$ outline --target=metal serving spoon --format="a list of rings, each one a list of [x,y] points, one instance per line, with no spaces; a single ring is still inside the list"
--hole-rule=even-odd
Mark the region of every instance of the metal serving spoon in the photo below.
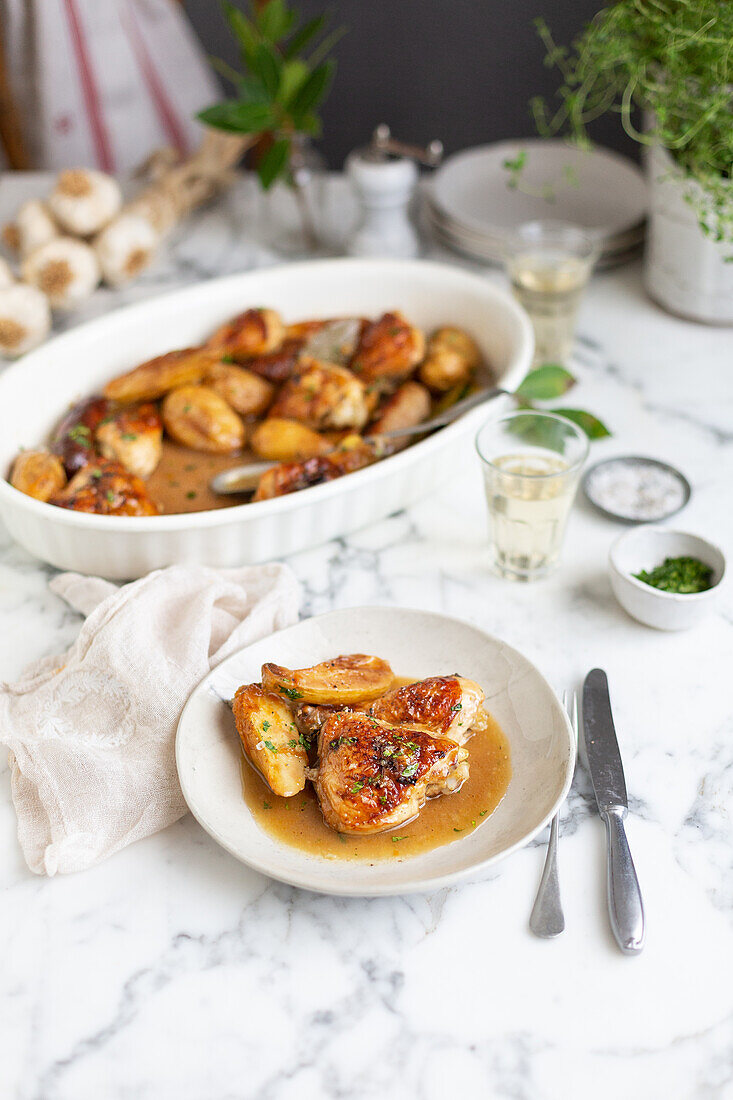
[[[427,420],[414,425],[381,433],[377,435],[364,437],[367,442],[386,443],[417,435],[423,435],[453,422],[472,409],[485,402],[510,392],[498,387],[486,387],[457,402],[441,413]],[[211,480],[210,487],[213,492],[222,495],[246,493],[255,489],[262,474],[279,463],[271,461],[261,461],[236,467],[218,474]]]

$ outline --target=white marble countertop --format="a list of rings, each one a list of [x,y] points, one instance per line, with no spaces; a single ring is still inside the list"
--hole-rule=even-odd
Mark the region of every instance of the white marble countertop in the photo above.
[[[475,469],[461,486],[441,491],[414,508],[354,535],[290,559],[306,590],[305,615],[366,602],[436,609],[477,623],[526,652],[557,688],[576,687],[593,664],[608,670],[631,802],[628,830],[647,906],[647,948],[637,959],[620,956],[610,935],[605,904],[604,836],[581,771],[563,816],[560,856],[567,931],[555,942],[534,940],[526,925],[544,856],[544,836],[478,882],[426,896],[364,901],[321,897],[281,886],[251,872],[219,849],[190,816],[84,874],[48,880],[28,873],[17,846],[7,771],[0,779],[3,965],[0,969],[0,1096],[22,1100],[213,1100],[401,1097],[440,1100],[449,1095],[519,1100],[733,1097],[732,869],[733,723],[727,686],[733,652],[733,603],[726,593],[709,621],[689,633],[659,634],[631,621],[613,600],[606,571],[607,549],[620,529],[578,501],[559,573],[546,581],[522,587],[496,579],[486,568],[483,502]],[[730,331],[701,327],[666,316],[645,298],[638,264],[595,278],[582,308],[573,401],[604,416],[614,438],[593,445],[592,456],[642,451],[677,463],[693,483],[693,501],[674,524],[733,546],[733,339]],[[244,182],[194,222],[138,284],[120,293],[102,289],[74,323],[117,305],[204,278],[276,260],[257,240],[258,203]],[[0,676],[10,681],[36,656],[61,651],[74,637],[81,620],[46,589],[50,572],[0,533]],[[0,185],[0,221],[8,219],[26,182],[5,177]]]

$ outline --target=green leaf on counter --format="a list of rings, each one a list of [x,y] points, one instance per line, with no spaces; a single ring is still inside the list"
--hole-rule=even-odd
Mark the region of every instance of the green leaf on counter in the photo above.
[[[546,400],[561,396],[569,390],[575,383],[575,377],[563,367],[557,364],[544,364],[528,373],[515,392],[518,396],[531,400]]]
[[[549,411],[572,421],[585,432],[591,440],[607,437],[612,434],[605,424],[597,417],[585,410],[569,408],[554,408]]]
[[[257,169],[259,178],[264,189],[268,190],[285,168],[288,162],[290,150],[290,143],[286,138],[274,142],[262,158]]]

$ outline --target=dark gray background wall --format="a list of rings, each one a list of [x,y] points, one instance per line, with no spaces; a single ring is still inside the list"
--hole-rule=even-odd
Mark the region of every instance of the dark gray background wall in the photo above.
[[[553,95],[560,77],[543,66],[544,50],[532,23],[535,17],[544,16],[559,43],[568,43],[602,5],[602,0],[338,0],[330,5],[336,23],[344,23],[350,31],[337,47],[338,73],[324,112],[324,134],[320,147],[333,167],[340,166],[349,150],[367,141],[376,123],[387,122],[396,136],[422,143],[440,137],[448,151],[504,138],[529,136],[536,133],[527,102],[533,94]],[[237,53],[216,0],[185,0],[185,7],[207,52],[237,64]],[[615,118],[600,119],[591,132],[597,141],[630,153],[633,148]],[[329,7],[328,0],[293,0],[307,18]]]

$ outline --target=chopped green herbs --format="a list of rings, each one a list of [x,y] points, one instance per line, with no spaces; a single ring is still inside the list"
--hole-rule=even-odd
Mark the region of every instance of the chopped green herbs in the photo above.
[[[197,495],[196,491],[191,490],[186,493],[186,495],[187,499],[194,499],[198,496]]]
[[[105,495],[108,502],[110,503],[114,503],[116,499],[115,493],[111,490],[107,490]]]
[[[363,780],[357,780],[351,788],[351,793],[355,793],[359,792],[363,788],[365,784]]]
[[[271,804],[267,801],[263,801],[263,807],[265,810],[269,810],[271,808]]]
[[[419,762],[415,761],[406,766],[403,770],[401,774],[401,778],[408,779],[414,777],[417,772],[418,768],[418,763]]]
[[[265,748],[272,753],[277,754],[278,750],[276,746],[269,740],[265,740],[264,743]]]
[[[633,576],[642,582],[659,590],[679,594],[692,594],[702,592],[712,588],[713,570],[700,560],[690,556],[682,556],[675,558],[666,558],[663,563],[650,571],[643,570]]]
[[[270,726],[271,725],[269,721],[265,720],[262,724],[262,728],[261,726],[263,732],[267,732],[269,730]]]
[[[302,693],[294,688],[288,688],[281,685],[278,685],[279,692],[292,700],[294,700],[302,698]]]
[[[121,433],[121,439],[125,441],[135,441],[138,437],[137,433],[132,432],[128,432],[130,431]]]

